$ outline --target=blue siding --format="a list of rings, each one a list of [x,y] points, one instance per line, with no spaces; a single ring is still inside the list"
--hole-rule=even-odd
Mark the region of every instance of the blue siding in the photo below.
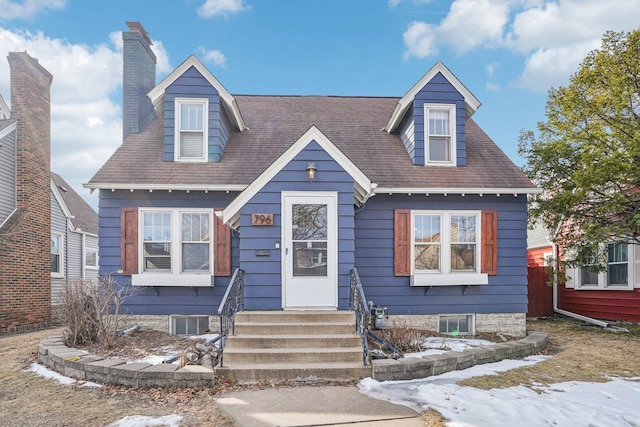
[[[437,196],[377,195],[368,201],[365,208],[358,212],[355,217],[356,264],[367,298],[378,305],[388,307],[389,314],[493,313],[523,313],[527,312],[526,197],[466,196]],[[410,277],[394,277],[393,251],[394,247],[393,232],[394,208],[436,210],[498,210],[498,274],[489,278],[489,285],[473,285],[462,294],[463,286],[442,286],[429,289],[425,287],[410,287]]]
[[[437,73],[433,78],[421,91],[417,93],[414,99],[412,112],[414,121],[415,154],[413,158],[415,164],[425,165],[425,148],[424,144],[425,140],[424,135],[425,130],[424,115],[424,104],[434,103],[439,104],[456,104],[456,140],[457,166],[467,166],[466,155],[465,122],[466,118],[464,98],[446,78],[441,73]]]
[[[228,140],[230,132],[230,124],[229,119],[222,105],[217,90],[192,66],[181,76],[172,83],[165,91],[164,106],[164,161],[173,161],[175,152],[174,142],[175,132],[175,98],[185,97],[190,98],[207,98],[209,102],[208,149],[208,160],[212,162],[220,161]]]
[[[277,242],[281,242],[281,191],[338,191],[338,284],[339,308],[344,309],[348,307],[349,285],[349,271],[354,266],[355,256],[354,235],[353,178],[344,171],[314,140],[288,164],[241,209],[240,226],[240,262],[245,272],[245,308],[250,309],[282,309],[281,251],[275,248]],[[274,213],[274,227],[250,226],[252,213]],[[306,175],[306,168],[309,162],[315,162],[318,172],[315,182],[309,182]],[[266,257],[256,256],[255,249],[270,249],[270,256]]]
[[[120,267],[120,213],[122,207],[205,208],[225,207],[237,194],[232,194],[174,191],[170,193],[166,191],[116,191],[100,190],[99,215],[99,246],[100,274],[110,274],[120,283],[125,284],[130,283],[130,276],[123,276],[116,274]],[[178,287],[136,288],[137,295],[125,303],[125,310],[134,314],[165,314],[202,315],[215,314],[231,277],[215,277],[212,281],[212,287]],[[232,270],[239,266],[238,239],[236,234],[232,232]]]

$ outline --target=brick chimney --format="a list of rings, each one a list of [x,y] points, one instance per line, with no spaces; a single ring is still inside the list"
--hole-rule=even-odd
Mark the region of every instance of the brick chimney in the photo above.
[[[125,22],[130,31],[123,33],[123,139],[126,139],[129,135],[139,133],[155,115],[155,109],[146,94],[155,86],[156,57],[151,48],[152,43],[148,34],[139,22]]]
[[[17,119],[16,136],[16,211],[9,217],[0,230],[0,334],[43,328],[51,323],[51,258],[50,251],[51,241],[50,148],[50,89],[53,76],[25,52],[13,52],[8,55],[11,79],[11,119]]]

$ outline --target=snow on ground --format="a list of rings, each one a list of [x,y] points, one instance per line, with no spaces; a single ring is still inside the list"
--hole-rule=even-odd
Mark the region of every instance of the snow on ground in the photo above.
[[[495,345],[495,343],[490,341],[478,339],[465,339],[446,337],[427,337],[423,343],[423,346],[426,350],[419,352],[409,353],[405,353],[404,357],[415,357],[419,358],[425,355],[443,354],[448,351],[463,351],[467,349],[475,348],[481,346]]]
[[[495,363],[475,366],[471,368],[417,380],[379,382],[368,377],[359,383],[360,391],[371,397],[407,406],[421,413],[432,407],[449,420],[448,427],[497,426],[515,426],[524,427],[557,426],[571,427],[576,426],[640,426],[640,377],[631,379],[613,378],[608,383],[570,382],[554,384],[550,386],[536,385],[534,390],[524,386],[485,390],[460,386],[455,382],[468,378],[485,375],[490,375],[546,360],[549,356],[534,356],[519,360],[505,360]]]
[[[30,367],[26,371],[32,372],[39,376],[50,379],[52,379],[62,384],[67,385],[75,384],[81,387],[101,387],[101,385],[99,384],[87,381],[80,381],[64,376],[45,367],[36,363],[31,363]]]
[[[137,416],[128,416],[105,427],[150,427],[154,426],[171,427],[178,427],[183,417],[175,414],[159,417]]]

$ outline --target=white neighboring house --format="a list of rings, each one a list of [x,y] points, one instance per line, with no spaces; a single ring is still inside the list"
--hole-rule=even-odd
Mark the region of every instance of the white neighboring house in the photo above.
[[[98,274],[98,216],[94,209],[89,206],[58,174],[51,172],[51,276],[52,306],[59,305],[59,297],[67,280],[82,279],[97,282]]]

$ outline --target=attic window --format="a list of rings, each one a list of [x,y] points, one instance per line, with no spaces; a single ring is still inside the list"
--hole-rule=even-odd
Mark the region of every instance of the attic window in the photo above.
[[[207,161],[208,119],[208,99],[175,99],[175,160],[180,161]]]
[[[455,105],[447,105],[425,104],[424,108],[425,112],[425,164],[430,165],[455,166],[456,132],[455,134],[456,126],[455,120],[456,116],[456,109]]]

